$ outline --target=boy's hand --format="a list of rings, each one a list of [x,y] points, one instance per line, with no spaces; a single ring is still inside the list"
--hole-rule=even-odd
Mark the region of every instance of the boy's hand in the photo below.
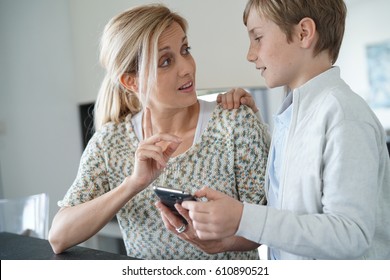
[[[218,191],[206,187],[194,193],[198,197],[205,197],[209,200],[206,202],[202,202],[184,201],[181,206],[189,211],[189,216],[192,221],[192,225],[195,230],[198,237],[203,240],[209,240],[220,239],[232,236],[237,232],[243,209],[243,204],[239,201]]]
[[[258,109],[254,100],[250,93],[246,92],[244,89],[240,88],[236,88],[229,91],[223,94],[219,94],[217,97],[217,103],[218,103],[225,109],[236,109],[242,104],[249,106],[255,114],[258,110]]]

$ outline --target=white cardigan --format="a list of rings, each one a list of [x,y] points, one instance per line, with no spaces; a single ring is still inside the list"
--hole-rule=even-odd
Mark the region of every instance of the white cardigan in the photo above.
[[[293,91],[293,114],[282,165],[277,209],[259,205],[245,204],[243,214],[237,234],[251,240],[280,250],[280,259],[390,259],[390,162],[387,150],[384,130],[376,117],[365,101],[352,91],[340,77],[340,71],[338,67],[333,68],[316,77],[301,87]]]

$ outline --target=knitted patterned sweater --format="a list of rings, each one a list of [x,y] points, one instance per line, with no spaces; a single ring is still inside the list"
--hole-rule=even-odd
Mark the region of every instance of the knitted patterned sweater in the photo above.
[[[154,204],[158,199],[152,188],[153,184],[182,189],[191,193],[205,186],[221,191],[239,200],[257,204],[263,203],[265,198],[263,186],[269,145],[268,135],[266,126],[260,122],[253,113],[249,107],[243,106],[235,110],[223,110],[220,106],[216,106],[210,120],[199,141],[183,154],[170,159],[167,166],[161,175],[148,187],[133,198],[118,211],[117,217],[128,255],[143,259],[258,259],[258,250],[243,252],[227,252],[216,254],[207,254],[187,242],[180,239],[165,228],[160,215]],[[134,156],[139,142],[131,122],[131,115],[118,124],[110,123],[106,124],[102,129],[94,134],[82,156],[77,177],[62,201],[57,204],[61,207],[76,205],[93,199],[119,186],[126,176],[132,175]]]

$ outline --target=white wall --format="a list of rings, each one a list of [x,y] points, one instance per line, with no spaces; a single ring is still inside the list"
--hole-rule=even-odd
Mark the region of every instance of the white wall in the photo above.
[[[370,98],[370,92],[367,67],[366,52],[366,46],[371,44],[385,41],[390,39],[390,18],[389,14],[390,8],[390,0],[349,0],[350,4],[348,10],[345,35],[337,64],[341,67],[341,74],[343,78],[351,87],[355,91],[367,100]]]
[[[56,201],[62,197],[66,189],[72,182],[76,173],[81,150],[81,140],[75,91],[73,61],[71,46],[68,2],[64,0],[1,0],[0,5],[0,122],[2,128],[0,134],[0,154],[1,178],[4,190],[4,197],[9,198],[44,192],[49,194],[51,202],[50,217],[57,211]]]

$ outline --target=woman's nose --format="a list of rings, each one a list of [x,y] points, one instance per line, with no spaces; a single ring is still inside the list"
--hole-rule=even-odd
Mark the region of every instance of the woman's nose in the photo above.
[[[196,68],[194,59],[191,57],[183,57],[181,60],[179,72],[180,77],[181,76],[186,76],[186,75],[194,73],[195,69]]]

